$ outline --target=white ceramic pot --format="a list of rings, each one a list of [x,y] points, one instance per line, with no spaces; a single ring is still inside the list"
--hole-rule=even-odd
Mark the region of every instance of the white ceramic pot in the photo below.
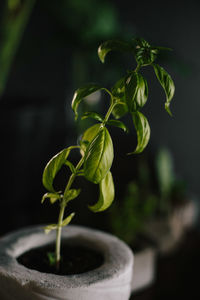
[[[42,226],[33,227],[17,231],[6,236],[0,240],[0,300],[14,300],[18,299],[23,300],[87,300],[100,300],[104,299],[117,300],[124,300],[129,299],[131,288],[131,284],[133,265],[133,254],[129,247],[119,239],[111,235],[99,231],[77,226],[70,225],[63,229],[63,239],[76,238],[91,248],[92,247],[104,255],[104,263],[96,269],[82,274],[62,276],[52,274],[42,273],[35,270],[29,269],[18,263],[17,258],[24,253],[32,249],[52,243],[55,239],[55,232],[45,235]]]
[[[134,269],[132,281],[132,291],[133,293],[137,292],[142,289],[146,288],[152,284],[153,284],[155,280],[156,258],[156,251],[155,247],[147,246],[142,249],[141,250],[134,253]]]

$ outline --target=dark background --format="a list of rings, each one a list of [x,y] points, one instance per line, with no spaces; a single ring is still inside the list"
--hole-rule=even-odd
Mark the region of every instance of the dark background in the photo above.
[[[41,205],[40,201],[44,191],[41,180],[43,170],[49,159],[60,150],[76,142],[78,136],[87,124],[74,123],[73,115],[70,106],[74,90],[86,82],[99,82],[109,87],[132,64],[132,59],[117,53],[108,56],[106,62],[103,66],[97,56],[97,48],[102,41],[112,38],[122,38],[127,40],[138,35],[153,44],[173,48],[173,51],[160,56],[158,62],[171,74],[176,86],[175,96],[171,104],[172,118],[164,111],[165,94],[153,75],[152,70],[146,71],[145,75],[149,83],[149,100],[144,110],[151,127],[151,140],[143,155],[151,161],[160,147],[165,146],[172,152],[176,174],[186,182],[188,194],[194,195],[198,201],[200,192],[199,177],[199,163],[200,143],[199,136],[200,120],[199,116],[200,106],[200,17],[200,2],[196,0],[184,1],[173,1],[89,0],[36,1],[14,56],[4,91],[0,99],[1,176],[0,235],[27,225],[56,222],[58,208],[47,203]],[[171,257],[165,259],[157,266],[160,271],[157,280],[157,287],[153,286],[146,295],[138,294],[136,299],[166,299],[175,295],[183,298],[186,294],[189,300],[193,295],[190,290],[197,292],[197,280],[192,276],[198,255],[199,243],[199,234],[190,236],[187,243],[183,244],[187,256],[180,250]],[[119,131],[111,130],[115,147],[115,159],[112,170],[116,187],[116,195],[119,199],[127,182],[137,175],[136,169],[138,157],[127,157],[126,153],[134,149],[136,138],[134,132],[128,137]],[[77,212],[73,222],[98,228],[106,229],[105,217],[107,213],[94,214],[88,210],[87,204],[97,200],[97,187],[80,180],[82,194],[71,209],[75,208]],[[96,108],[103,112],[106,107],[106,99],[102,99]],[[5,1],[0,1],[0,17],[2,14]],[[190,278],[187,290],[182,288],[188,284],[188,273]],[[170,290],[165,280],[169,281],[171,285]]]
[[[45,191],[41,182],[43,168],[51,157],[60,150],[76,142],[77,136],[81,131],[81,125],[74,122],[70,106],[74,90],[84,83],[96,81],[108,86],[126,70],[132,61],[120,54],[114,54],[108,57],[106,62],[103,66],[98,59],[97,52],[98,45],[103,41],[110,38],[118,38],[129,39],[136,36],[141,36],[153,44],[173,48],[173,52],[160,56],[159,63],[169,71],[176,85],[176,93],[171,105],[172,119],[164,110],[165,94],[155,79],[152,70],[146,72],[147,79],[150,83],[149,92],[150,96],[145,111],[151,127],[151,138],[150,143],[144,154],[151,157],[162,146],[168,147],[174,158],[176,172],[187,184],[188,192],[198,197],[200,192],[199,177],[199,159],[198,155],[200,151],[199,130],[200,121],[199,116],[200,101],[199,82],[200,72],[199,35],[200,21],[199,17],[200,3],[193,0],[188,2],[176,1],[96,1],[89,0],[81,1],[59,1],[59,5],[52,1],[36,1],[36,2],[13,60],[4,92],[0,100],[1,172],[1,187],[0,230],[1,234],[25,225],[55,221],[57,214],[54,207],[49,207],[48,204],[41,206],[40,199]],[[116,158],[113,168],[113,174],[117,184],[116,189],[119,194],[126,180],[134,176],[137,158],[125,156],[126,152],[133,150],[136,143],[136,138],[133,132],[132,140],[113,130],[113,138],[116,148]],[[86,189],[77,205],[77,216],[74,222],[98,227],[101,222],[101,215],[93,215],[87,208],[89,195],[96,199],[96,187],[88,188],[86,183],[80,183]],[[103,111],[106,102],[102,100],[102,104],[98,104],[98,109]],[[0,7],[2,14],[3,0]]]

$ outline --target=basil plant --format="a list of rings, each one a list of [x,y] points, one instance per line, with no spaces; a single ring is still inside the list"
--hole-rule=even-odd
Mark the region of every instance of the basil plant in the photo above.
[[[110,99],[109,107],[104,116],[96,112],[86,112],[82,115],[82,119],[91,118],[96,120],[96,124],[90,127],[84,132],[78,145],[74,145],[64,149],[57,154],[49,161],[44,170],[42,179],[44,187],[49,191],[42,197],[42,203],[48,198],[51,204],[58,202],[60,207],[60,211],[57,224],[52,224],[45,227],[46,233],[56,229],[56,243],[54,257],[56,266],[59,270],[61,256],[60,252],[61,244],[61,232],[63,227],[69,224],[75,213],[65,216],[65,210],[69,203],[80,195],[80,189],[74,187],[74,182],[77,176],[83,176],[86,180],[99,185],[99,198],[95,205],[88,207],[94,212],[100,212],[105,210],[110,206],[114,199],[115,190],[112,175],[110,170],[113,162],[114,152],[112,140],[109,131],[109,126],[114,126],[128,132],[127,126],[119,119],[126,114],[130,114],[137,134],[137,144],[136,149],[132,150],[130,154],[140,153],[144,150],[148,143],[150,138],[150,127],[147,119],[141,111],[147,101],[148,95],[148,85],[146,80],[140,72],[143,67],[152,67],[158,80],[163,88],[166,95],[165,109],[171,116],[170,103],[173,97],[175,89],[173,81],[171,77],[164,68],[155,63],[159,51],[171,49],[161,47],[151,46],[148,42],[141,38],[137,38],[128,42],[113,40],[106,41],[98,47],[98,56],[102,63],[104,63],[106,56],[110,51],[117,50],[130,53],[136,59],[136,68],[128,72],[121,78],[109,89],[97,84],[89,84],[77,89],[74,94],[71,106],[77,120],[79,106],[84,99],[91,94],[100,90],[108,94]],[[70,170],[71,174],[63,191],[57,191],[54,187],[54,180],[58,172],[62,166],[67,166]],[[80,159],[75,166],[69,159],[71,151],[79,148]]]

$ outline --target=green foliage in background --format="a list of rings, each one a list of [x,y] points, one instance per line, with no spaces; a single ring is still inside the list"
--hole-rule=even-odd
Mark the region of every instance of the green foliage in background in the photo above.
[[[144,233],[145,226],[149,219],[150,219],[154,216],[158,203],[158,197],[146,189],[146,187],[134,181],[128,183],[126,191],[124,196],[121,202],[115,202],[112,207],[110,213],[109,219],[112,232],[121,239],[130,245],[134,245],[134,243],[138,237]]]
[[[158,211],[163,214],[168,214],[171,210],[174,205],[178,205],[178,203],[185,201],[186,189],[186,185],[182,180],[178,179],[175,173],[174,167],[173,158],[169,150],[165,147],[161,147],[158,152],[156,156],[155,163],[155,171],[157,182],[158,189],[159,199]]]
[[[0,98],[3,93],[9,73],[11,65],[14,59],[14,57],[19,46],[21,40],[28,21],[34,5],[36,0],[6,0],[5,2],[0,25]]]

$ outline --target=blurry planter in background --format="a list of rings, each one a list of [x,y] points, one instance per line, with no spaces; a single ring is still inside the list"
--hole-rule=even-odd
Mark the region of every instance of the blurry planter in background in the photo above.
[[[51,244],[55,241],[55,232],[45,235],[41,226],[33,227],[17,231],[6,236],[0,240],[0,300],[12,300],[16,299],[25,300],[54,300],[58,299],[89,300],[111,299],[116,300],[128,300],[131,292],[131,282],[133,266],[133,256],[132,252],[127,245],[112,235],[98,231],[82,227],[69,225],[63,232],[63,242],[73,241],[74,245],[81,245],[98,252],[103,256],[103,261],[101,265],[95,269],[84,273],[64,276],[45,273],[32,269],[26,267],[18,262],[18,258],[25,253],[32,249],[42,247]]]
[[[147,223],[145,230],[146,234],[154,240],[157,246],[159,253],[164,254],[174,250],[179,244],[187,231],[195,225],[199,211],[198,207],[197,202],[192,199],[187,200],[173,208],[172,212],[167,216],[156,218]]]
[[[156,254],[156,250],[155,246],[149,243],[145,243],[141,248],[135,251],[134,252],[134,266],[132,282],[131,289],[132,289],[132,293],[134,293],[140,290],[148,287],[152,284],[153,284],[155,280],[156,270],[156,259],[157,255]]]

